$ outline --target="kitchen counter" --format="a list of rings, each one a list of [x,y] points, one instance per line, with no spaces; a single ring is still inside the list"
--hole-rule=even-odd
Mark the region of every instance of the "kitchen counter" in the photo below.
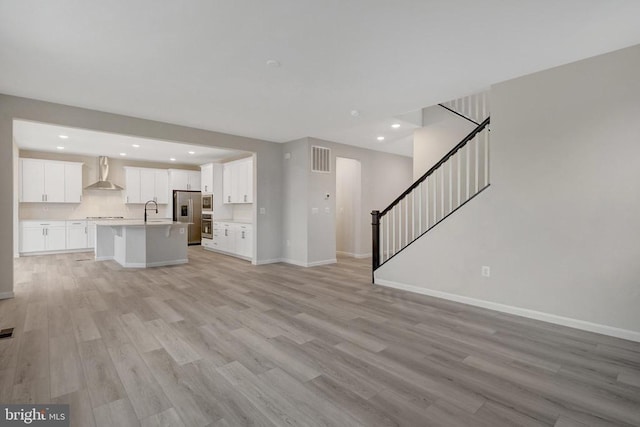
[[[187,248],[188,224],[160,219],[150,220],[146,223],[142,220],[119,220],[103,220],[95,221],[96,231],[95,260],[99,261],[104,260],[114,260],[124,267],[129,268],[144,268],[188,263]]]
[[[230,223],[239,224],[253,224],[252,221],[248,220],[243,220],[223,219],[218,219],[214,217],[214,222]]]
[[[145,224],[144,220],[136,219],[119,219],[117,220],[96,220],[93,222],[97,225],[106,226],[144,226],[148,227],[159,226],[163,226],[177,224],[184,224],[188,225],[188,223],[181,223],[177,222],[167,219],[160,219],[148,220]]]

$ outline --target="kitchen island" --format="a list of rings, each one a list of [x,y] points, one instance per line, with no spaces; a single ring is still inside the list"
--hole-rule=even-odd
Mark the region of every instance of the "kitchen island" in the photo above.
[[[124,267],[129,268],[142,268],[181,264],[188,263],[187,252],[188,223],[175,222],[168,220],[153,220],[146,222],[139,220],[109,220],[109,221],[96,221],[95,259],[98,261],[103,260],[114,260]]]

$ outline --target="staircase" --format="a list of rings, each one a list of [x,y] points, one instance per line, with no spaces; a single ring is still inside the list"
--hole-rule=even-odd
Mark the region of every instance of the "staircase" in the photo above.
[[[475,118],[486,112],[486,99],[475,98],[473,102],[455,101],[440,106],[470,121],[477,123],[477,127],[387,207],[383,211],[372,210],[372,266],[374,271],[399,253],[489,186],[489,132],[490,116],[478,123],[465,114],[471,114]]]

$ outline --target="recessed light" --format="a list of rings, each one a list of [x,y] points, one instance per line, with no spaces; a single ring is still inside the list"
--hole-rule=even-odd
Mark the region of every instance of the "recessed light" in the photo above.
[[[126,156],[126,153],[123,152],[118,154],[120,154],[120,156]]]
[[[386,138],[383,136],[378,136],[377,139],[378,141],[382,141]]]
[[[193,151],[189,151],[188,154],[193,155],[196,153]]]
[[[400,127],[400,124],[399,123],[395,123],[390,126],[395,129],[396,129]]]
[[[64,150],[65,147],[61,146],[60,146],[55,147],[59,150]]]
[[[140,146],[139,144],[133,144],[132,147],[137,148],[141,147]]]
[[[266,61],[266,65],[272,68],[277,68],[281,66],[281,64],[278,60],[272,59],[270,59]]]
[[[174,158],[170,158],[170,162],[171,160],[172,162],[177,160]]]
[[[69,138],[68,135],[65,135],[61,134],[60,133],[59,138],[63,139],[67,139]]]
[[[354,109],[350,111],[351,116],[355,117],[359,117],[360,116],[360,112],[359,111]]]

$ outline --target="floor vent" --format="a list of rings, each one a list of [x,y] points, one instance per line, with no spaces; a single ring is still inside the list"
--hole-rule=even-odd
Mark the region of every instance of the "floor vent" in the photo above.
[[[13,335],[14,328],[7,328],[0,330],[0,339],[11,338]]]
[[[312,146],[312,172],[331,173],[331,158],[330,154],[331,150],[329,148],[316,146]]]
[[[91,258],[84,258],[80,259],[78,259],[74,260],[77,262],[84,261],[90,261],[93,259]]]

